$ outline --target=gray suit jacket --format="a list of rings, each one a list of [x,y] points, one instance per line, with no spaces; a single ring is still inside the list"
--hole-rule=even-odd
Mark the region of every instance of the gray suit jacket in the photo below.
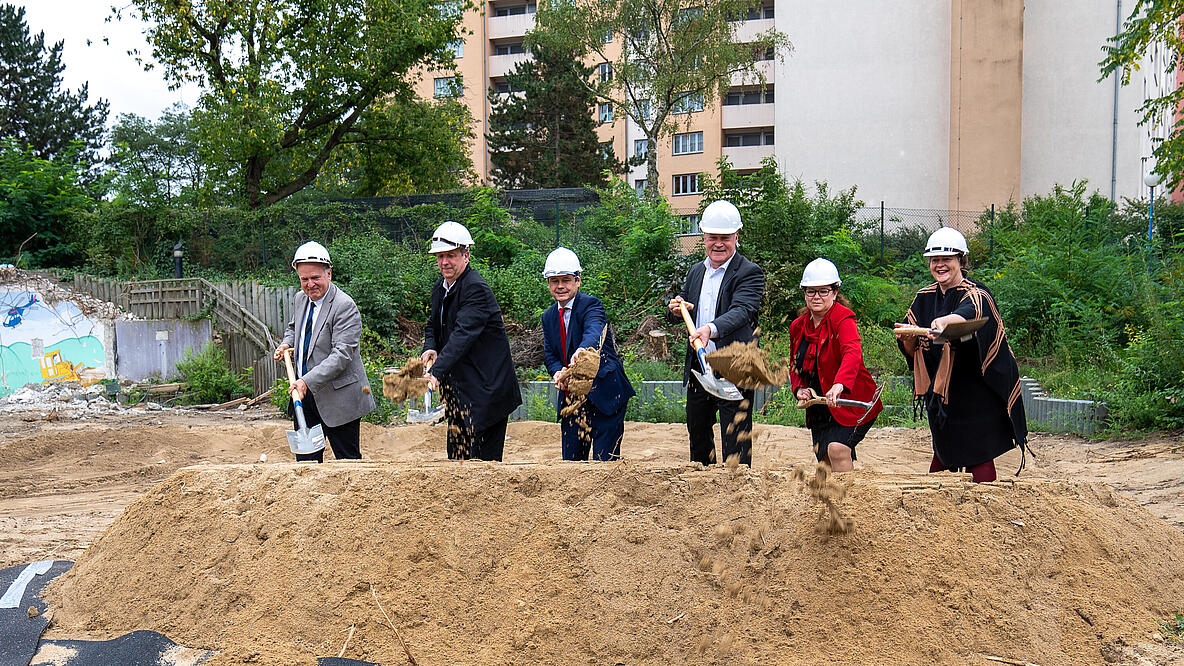
[[[331,284],[320,304],[322,311],[317,315],[312,334],[307,372],[301,376],[314,396],[322,421],[330,427],[336,427],[360,418],[375,408],[375,402],[371,394],[362,390],[370,385],[359,352],[362,323],[359,310],[350,296]],[[294,348],[297,340],[296,325],[303,327],[309,298],[300,291],[294,298],[293,320],[288,323],[282,342]]]

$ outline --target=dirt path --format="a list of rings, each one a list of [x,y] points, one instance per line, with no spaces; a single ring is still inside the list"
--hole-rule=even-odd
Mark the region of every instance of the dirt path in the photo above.
[[[75,559],[114,519],[126,505],[182,467],[199,464],[256,463],[266,454],[268,464],[290,461],[283,432],[288,423],[260,410],[243,413],[162,412],[74,421],[27,420],[11,414],[0,415],[0,567],[48,558]],[[1077,437],[1036,435],[1031,443],[1038,457],[1029,459],[1022,478],[1050,478],[1102,482],[1132,498],[1169,523],[1184,530],[1184,438],[1177,436],[1124,441],[1091,442]],[[924,473],[931,455],[927,429],[877,428],[859,446],[857,468],[893,473]],[[420,425],[381,428],[364,424],[361,444],[366,459],[410,462],[444,460],[444,428]],[[686,431],[682,424],[628,423],[622,449],[627,459],[645,462],[680,463],[687,459]],[[754,435],[754,461],[757,468],[813,463],[808,430],[759,424]],[[504,460],[542,462],[559,459],[559,431],[556,423],[524,422],[509,425]],[[1019,453],[1013,451],[998,460],[1001,477],[1011,476],[1019,466]]]

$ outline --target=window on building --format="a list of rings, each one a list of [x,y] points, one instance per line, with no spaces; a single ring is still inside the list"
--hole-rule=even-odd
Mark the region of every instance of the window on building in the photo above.
[[[775,18],[775,5],[771,4],[762,7],[763,11],[763,17],[766,19],[771,19]]]
[[[612,64],[606,62],[598,64],[598,73],[601,82],[607,82],[612,80],[613,72]]]
[[[613,40],[613,32],[610,30],[606,30],[602,37],[603,44],[611,43]]]
[[[673,135],[673,155],[679,155],[697,153],[703,153],[703,131],[680,133]]]
[[[455,77],[442,77],[434,79],[433,95],[437,98],[455,97],[463,94],[463,89]]]
[[[599,149],[602,158],[610,160],[615,159],[615,152],[613,146],[613,141],[599,142]]]
[[[464,42],[462,39],[458,39],[451,42],[449,46],[453,53],[454,57],[459,59],[463,57],[463,48]]]
[[[754,60],[759,61],[764,61],[773,60],[775,57],[775,49],[772,47],[763,47],[754,44],[752,47],[753,51]]]
[[[648,187],[648,179],[636,179],[634,183],[635,191],[639,197],[644,196],[646,188]]]
[[[608,103],[601,103],[598,107],[598,115],[600,123],[611,123],[613,120],[612,104]]]
[[[768,130],[761,132],[730,133],[725,135],[725,147],[739,147],[769,145],[774,145],[774,130]]]
[[[651,105],[649,100],[637,100],[637,109],[638,115],[641,119],[648,120],[651,118]]]
[[[679,9],[675,19],[675,25],[682,25],[686,23],[702,17],[703,15],[703,7],[686,7],[686,8]]]
[[[701,214],[688,214],[686,215],[680,215],[681,224],[680,227],[680,233],[687,234],[696,234],[700,233],[699,224],[701,218]]]
[[[672,195],[688,195],[701,193],[699,186],[699,173],[692,174],[682,174],[674,175],[672,179]]]
[[[513,84],[507,79],[498,79],[493,82],[494,93],[505,94],[513,92],[523,92],[524,88],[519,85]]]
[[[760,89],[744,90],[735,90],[727,93],[723,102],[726,105],[744,105],[768,103],[774,103],[774,89],[772,85],[768,85],[765,89],[764,94]]]
[[[500,6],[495,9],[495,17],[501,17],[530,14],[534,14],[537,8],[537,4],[531,3],[532,4],[505,6]]]
[[[521,54],[526,52],[526,50],[523,42],[515,42],[495,45],[495,55],[504,55]]]
[[[701,112],[703,109],[703,99],[701,94],[684,93],[677,98],[671,108],[671,113],[678,114],[696,112]]]
[[[634,141],[634,155],[638,157],[646,156],[653,145],[653,142],[646,139],[638,139]]]

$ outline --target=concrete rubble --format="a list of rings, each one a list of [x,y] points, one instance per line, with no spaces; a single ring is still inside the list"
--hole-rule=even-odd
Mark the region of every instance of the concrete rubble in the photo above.
[[[9,395],[0,398],[0,413],[26,413],[31,416],[47,419],[57,418],[84,419],[96,416],[113,414],[142,413],[157,411],[175,411],[157,402],[146,401],[133,405],[119,403],[107,395],[106,384],[98,383],[84,387],[76,382],[56,382],[44,385],[28,384]]]

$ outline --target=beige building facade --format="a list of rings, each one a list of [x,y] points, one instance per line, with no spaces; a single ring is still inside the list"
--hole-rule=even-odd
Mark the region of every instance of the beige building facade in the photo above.
[[[1137,76],[1147,80],[1119,89],[1111,78],[1097,81],[1103,45],[1116,31],[1121,2],[990,0],[847,0],[837,3],[800,0],[770,0],[736,27],[741,42],[773,27],[790,36],[793,52],[757,63],[769,83],[763,91],[755,80],[734,79],[724,99],[706,101],[678,117],[678,134],[658,142],[659,190],[685,219],[686,231],[696,230],[701,172],[715,173],[717,158],[725,155],[739,171],[755,170],[766,157],[775,157],[784,176],[807,183],[828,182],[831,189],[857,187],[857,196],[869,204],[922,209],[979,210],[1083,179],[1113,199],[1146,196],[1142,182],[1153,143],[1166,129],[1139,127],[1136,110],[1146,96],[1176,79],[1165,75],[1166,58],[1151,57]],[[488,88],[497,88],[515,64],[530,57],[521,43],[534,24],[535,4],[529,0],[490,0],[464,18],[465,39],[457,43],[456,71],[465,81],[461,95],[475,119],[472,161],[481,183],[488,183],[490,168],[484,136],[489,116]],[[596,110],[601,143],[610,142],[619,159],[650,149],[637,125],[603,105]],[[451,72],[431,72],[418,85],[422,96],[450,94]],[[634,187],[645,186],[645,166],[632,169],[625,176]]]

